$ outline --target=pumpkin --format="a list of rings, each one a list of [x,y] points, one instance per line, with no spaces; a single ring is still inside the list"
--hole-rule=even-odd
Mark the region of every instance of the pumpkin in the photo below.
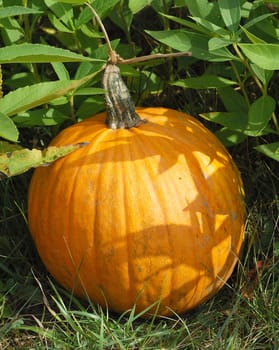
[[[148,309],[149,314],[166,315],[172,312],[181,313],[193,308],[210,298],[226,283],[237,263],[244,235],[245,212],[243,201],[243,189],[240,175],[231,157],[217,138],[192,116],[172,109],[150,107],[146,108],[136,108],[135,112],[142,122],[138,127],[112,129],[106,126],[107,113],[103,112],[65,129],[52,141],[51,145],[59,146],[84,142],[88,144],[47,167],[40,167],[35,170],[30,184],[28,202],[28,216],[31,233],[43,263],[57,281],[78,296],[88,298],[94,302],[119,313],[131,309],[134,305],[137,313]]]

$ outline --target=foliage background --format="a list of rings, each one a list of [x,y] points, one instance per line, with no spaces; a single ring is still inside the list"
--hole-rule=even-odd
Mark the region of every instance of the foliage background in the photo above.
[[[0,0],[0,62],[2,66],[2,97],[0,101],[0,169],[2,175],[0,205],[0,347],[4,349],[95,349],[160,349],[206,349],[270,349],[279,348],[278,339],[278,256],[279,252],[278,215],[278,169],[279,152],[278,101],[279,30],[278,25],[279,2],[275,1],[139,0],[98,0],[90,1],[104,22],[114,49],[124,58],[161,52],[192,51],[192,56],[119,66],[137,105],[170,107],[184,111],[198,118],[215,133],[229,149],[241,171],[245,185],[248,217],[246,239],[240,264],[229,283],[216,297],[190,314],[147,322],[141,321],[134,315],[112,315],[94,305],[83,304],[56,285],[40,263],[29,234],[26,216],[26,201],[28,185],[32,171],[26,172],[31,167],[37,165],[26,149],[44,150],[52,137],[65,127],[103,110],[102,67],[108,56],[108,49],[98,25],[84,1],[22,0]],[[39,163],[44,163],[43,153],[39,153]],[[25,172],[19,176],[7,178],[3,175],[15,175]]]

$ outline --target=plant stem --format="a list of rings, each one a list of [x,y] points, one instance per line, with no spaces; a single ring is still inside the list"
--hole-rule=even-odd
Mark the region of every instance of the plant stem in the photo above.
[[[128,59],[124,59],[117,54],[113,49],[111,45],[109,37],[105,28],[99,16],[95,10],[90,4],[86,2],[85,4],[89,7],[96,19],[104,35],[106,43],[107,43],[109,50],[109,55],[110,63],[115,64],[132,64],[146,61],[154,59],[163,58],[175,57],[184,56],[191,56],[191,52],[181,52],[171,53],[161,54],[161,53],[132,58]]]
[[[250,106],[250,103],[248,95],[245,89],[244,83],[241,78],[233,62],[231,61],[230,63],[235,74],[239,84],[241,90],[243,94],[245,100],[248,107]]]
[[[106,43],[107,43],[109,50],[109,56],[112,63],[116,64],[117,62],[117,55],[115,51],[112,48],[109,37],[105,28],[99,16],[95,10],[91,5],[90,3],[86,2],[85,4],[88,6],[94,15],[104,35]]]

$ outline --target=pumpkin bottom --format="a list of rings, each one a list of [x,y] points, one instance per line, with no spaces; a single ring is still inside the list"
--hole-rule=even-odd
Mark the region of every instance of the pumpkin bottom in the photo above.
[[[61,260],[61,253],[53,251],[46,254],[39,249],[39,253],[48,270],[60,284],[77,296],[91,301],[114,312],[121,313],[134,308],[136,314],[140,313],[147,318],[153,315],[169,315],[174,312],[181,314],[201,304],[217,293],[223,286],[231,274],[236,264],[239,247],[232,247],[229,239],[216,246],[210,257],[197,255],[194,262],[186,258],[192,254],[186,252],[183,260],[175,259],[163,251],[156,254],[149,252],[145,255],[141,254],[134,259],[129,255],[129,261],[125,260],[125,254],[116,242],[103,246],[99,252],[101,257],[98,263],[98,269],[103,272],[96,271],[96,263],[90,261],[90,254],[86,248],[77,258],[74,253],[66,243],[63,251],[68,251],[72,262]],[[165,231],[149,232],[150,237],[158,236],[164,237]],[[135,242],[139,241],[141,233],[132,233],[130,238]],[[179,233],[172,232],[173,237]],[[187,237],[187,232],[182,233]],[[173,244],[175,247],[175,238]]]
[[[228,255],[224,256],[224,251],[222,250],[223,257],[219,259],[219,272],[214,271],[212,265],[208,266],[208,260],[197,259],[195,263],[201,266],[198,271],[193,271],[193,267],[189,267],[189,260],[172,262],[172,257],[156,257],[152,258],[143,257],[137,262],[132,263],[124,262],[118,267],[114,266],[108,269],[101,265],[99,266],[105,270],[106,278],[96,284],[95,277],[89,273],[92,265],[83,268],[82,261],[73,262],[74,270],[67,268],[57,273],[57,265],[52,270],[52,266],[46,262],[48,269],[57,281],[76,296],[92,302],[117,313],[122,313],[134,309],[135,314],[141,313],[143,317],[148,318],[154,315],[161,316],[166,316],[174,313],[181,314],[193,309],[206,301],[218,293],[231,275],[238,260],[235,251],[231,251],[231,247],[227,246]],[[134,281],[127,282],[126,278],[121,271],[126,271],[130,269],[136,271],[139,276],[130,278]],[[111,260],[111,248],[103,259]],[[148,271],[141,271],[148,263]],[[132,282],[133,287],[129,286]],[[142,278],[138,277],[142,274]]]

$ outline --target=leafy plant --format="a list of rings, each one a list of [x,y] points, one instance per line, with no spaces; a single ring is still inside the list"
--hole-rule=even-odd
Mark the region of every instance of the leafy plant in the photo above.
[[[176,0],[175,5],[181,8],[187,7],[187,19],[170,15],[166,13],[162,14],[167,19],[180,25],[182,28],[167,31],[147,31],[150,35],[158,41],[176,50],[181,51],[190,50],[197,61],[202,60],[206,62],[204,71],[201,76],[175,80],[172,84],[183,88],[204,89],[216,89],[225,109],[200,114],[204,119],[220,124],[221,128],[216,133],[227,146],[241,142],[248,137],[271,136],[271,139],[278,140],[279,130],[279,124],[276,115],[276,97],[271,89],[273,79],[277,77],[276,71],[279,67],[279,48],[278,41],[279,35],[278,20],[273,11],[278,11],[277,2],[272,2],[272,12],[270,8],[271,3],[266,1],[255,1],[251,2],[238,0],[227,1],[225,0],[210,2],[206,0],[193,1],[189,0]],[[279,141],[258,144],[255,149],[279,161]]]

